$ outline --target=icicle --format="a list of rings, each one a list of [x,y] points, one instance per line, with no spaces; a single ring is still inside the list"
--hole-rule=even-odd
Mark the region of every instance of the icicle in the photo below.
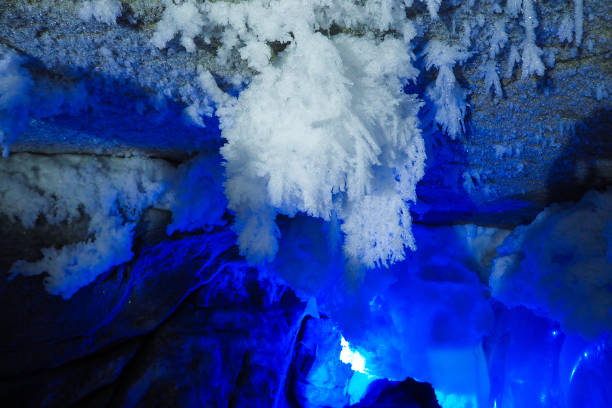
[[[574,0],[574,10],[575,16],[574,14],[575,36],[575,45],[580,46],[582,41],[583,33],[583,0]]]

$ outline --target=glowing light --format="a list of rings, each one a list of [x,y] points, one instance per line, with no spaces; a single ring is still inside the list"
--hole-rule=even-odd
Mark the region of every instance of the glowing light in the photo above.
[[[351,365],[351,369],[358,372],[362,373],[366,373],[365,366],[366,359],[357,351],[350,350],[349,343],[342,335],[341,337],[341,343],[342,349],[340,355],[340,359],[343,363]]]
[[[355,404],[359,402],[366,393],[370,383],[378,378],[374,375],[368,374],[365,368],[366,359],[357,351],[350,350],[349,342],[341,335],[341,345],[342,349],[340,355],[340,360],[346,364],[350,364],[351,368],[355,372],[350,380],[346,391],[350,397],[350,403]]]
[[[570,376],[570,380],[569,378],[570,383],[572,382],[573,378],[578,367],[582,360],[582,355],[576,362],[573,367]]]
[[[435,390],[435,394],[439,404],[443,408],[478,408],[477,400],[476,396],[472,394],[447,394],[438,390]],[[494,405],[496,408],[496,400]]]
[[[369,384],[378,378],[367,373],[362,373],[357,371],[353,375],[350,380],[346,389],[346,391],[350,397],[350,403],[353,404],[360,402],[367,392]]]
[[[555,337],[557,337],[559,333],[557,330],[553,330],[552,332],[552,336]]]

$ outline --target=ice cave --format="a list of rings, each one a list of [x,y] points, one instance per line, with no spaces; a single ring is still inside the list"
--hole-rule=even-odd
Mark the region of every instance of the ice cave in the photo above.
[[[612,408],[612,0],[0,0],[0,407],[444,408]]]

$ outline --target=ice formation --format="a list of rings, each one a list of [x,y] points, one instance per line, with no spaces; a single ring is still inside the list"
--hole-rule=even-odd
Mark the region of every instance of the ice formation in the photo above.
[[[87,21],[94,19],[99,22],[110,24],[115,24],[117,18],[121,15],[122,9],[121,3],[116,0],[86,0],[81,3],[78,10],[78,15],[82,20]]]
[[[215,154],[202,154],[181,165],[177,170],[171,189],[167,190],[165,202],[170,203],[169,209],[172,213],[172,221],[166,229],[169,235],[177,231],[182,231],[186,232],[201,229],[206,230],[216,226],[221,226],[226,224],[222,218],[226,210],[227,204],[222,187],[223,179],[223,168],[221,164],[221,158]],[[198,186],[197,190],[193,186]]]
[[[343,226],[347,235],[346,252],[350,257],[362,253],[367,264],[402,258],[404,245],[411,245],[409,213],[402,199],[414,199],[414,193],[401,197],[392,172],[401,166],[410,166],[422,173],[424,151],[415,116],[419,104],[414,97],[402,96],[397,74],[414,75],[409,57],[398,40],[386,40],[377,46],[373,41],[339,37],[332,42],[317,34],[307,34],[303,42],[287,50],[280,67],[267,67],[240,96],[235,115],[221,116],[223,125],[231,118],[232,123],[224,128],[223,136],[229,141],[221,150],[226,160],[227,178],[226,188],[230,208],[238,214],[236,224],[242,251],[256,262],[273,257],[276,251],[274,218],[277,212],[293,216],[299,211],[328,220],[334,211],[347,222]],[[377,231],[366,225],[359,225],[362,218],[352,221],[363,207],[375,202],[390,210],[389,229],[376,236]],[[379,166],[377,173],[371,171],[374,164]],[[399,54],[400,60],[387,59]],[[415,182],[409,179],[403,183]]]
[[[172,40],[178,32],[181,36],[181,43],[189,53],[195,51],[194,37],[200,33],[204,23],[202,17],[194,1],[188,1],[178,5],[173,5],[169,1],[161,20],[156,26],[156,31],[151,41],[156,46],[160,48],[164,47],[168,41]]]
[[[176,36],[187,53],[196,51],[196,36],[216,48],[217,64],[228,65],[241,58],[253,72],[252,78],[232,78],[238,83],[246,81],[247,87],[236,97],[223,92],[212,75],[202,67],[198,82],[190,85],[189,100],[185,113],[192,123],[204,127],[201,117],[216,114],[221,121],[222,135],[226,142],[221,151],[225,164],[225,192],[229,208],[234,214],[240,250],[254,264],[272,260],[277,252],[279,235],[276,216],[301,213],[327,220],[336,219],[344,236],[344,256],[369,267],[392,264],[405,258],[405,248],[417,248],[411,232],[410,204],[416,201],[415,185],[424,175],[425,150],[417,115],[422,103],[416,95],[403,92],[406,81],[415,81],[418,75],[411,41],[422,32],[421,22],[404,17],[413,2],[373,0],[361,4],[346,0],[288,1],[205,2],[187,1],[176,4],[167,0],[150,42],[161,50]],[[427,88],[424,96],[434,105],[434,119],[452,139],[463,132],[469,97],[455,77],[455,70],[472,56],[472,52],[451,40],[431,39],[423,50],[424,68],[436,72],[436,81]],[[526,36],[519,48],[511,44],[504,77],[511,76],[515,63],[522,61],[522,78],[543,74],[542,51],[536,44],[536,12],[533,0],[507,1],[505,15],[498,17],[487,31],[490,47],[488,57],[483,63],[484,85],[500,99],[503,93],[496,60],[508,42],[507,20],[521,17]],[[31,82],[26,71],[20,68],[19,57],[5,51],[4,86],[13,89],[2,105],[2,111],[10,112],[1,128],[6,152],[13,136],[27,122]],[[78,14],[82,19],[113,23],[121,12],[121,4],[112,0],[98,0],[79,3]],[[485,25],[482,14],[470,22],[464,19],[464,47],[471,47],[471,35]],[[425,1],[431,19],[437,18],[442,1]],[[577,39],[582,6],[577,0],[574,20]],[[376,214],[380,223],[365,222],[364,214]],[[465,3],[459,10],[467,13],[473,5]],[[199,88],[204,93],[198,96],[194,90]]]
[[[523,305],[544,316],[560,322],[565,332],[576,333],[591,338],[598,338],[612,327],[612,294],[609,289],[612,284],[610,249],[612,245],[610,234],[612,222],[612,192],[590,192],[576,205],[556,205],[544,210],[530,225],[518,227],[504,242],[498,250],[500,256],[495,260],[490,281],[493,295],[510,305]]]
[[[427,95],[433,102],[436,108],[435,120],[451,138],[456,138],[464,129],[464,118],[466,111],[467,104],[466,99],[466,93],[457,82],[453,69],[455,65],[463,63],[470,57],[470,53],[460,47],[448,45],[434,39],[428,43],[425,49],[425,65],[427,69],[438,68],[438,73],[434,85],[427,90]]]
[[[523,6],[522,10],[523,16],[523,25],[525,29],[525,38],[521,46],[523,50],[521,57],[522,61],[522,67],[521,78],[525,79],[535,73],[539,76],[543,76],[545,69],[544,65],[541,59],[542,51],[536,44],[536,35],[535,30],[538,25],[537,17],[534,5],[532,0],[523,0]]]
[[[226,144],[221,150],[226,162],[226,192],[230,208],[236,215],[235,227],[241,252],[254,264],[272,260],[277,252],[278,229],[275,223],[277,213],[292,216],[299,212],[328,220],[333,216],[342,220],[346,255],[366,265],[385,264],[403,259],[405,247],[416,248],[410,230],[411,221],[407,201],[416,201],[415,184],[423,176],[425,153],[416,115],[421,104],[414,95],[405,95],[401,80],[414,80],[418,72],[412,65],[413,56],[408,42],[414,34],[409,22],[395,21],[393,10],[403,11],[403,5],[383,1],[385,7],[359,7],[350,2],[338,2],[332,7],[325,2],[315,2],[309,5],[298,1],[272,2],[253,1],[245,3],[206,3],[202,8],[210,26],[223,28],[224,44],[217,57],[230,55],[234,47],[258,74],[236,100],[222,94],[207,73],[203,73],[201,85],[215,100]],[[367,23],[383,29],[403,29],[404,38],[339,35],[329,38],[314,30],[328,28],[333,22],[349,26]],[[272,62],[269,41],[285,42],[287,47]],[[156,45],[163,46],[169,37],[164,36],[166,24],[164,19],[153,38]],[[180,27],[192,27],[198,13],[175,20]],[[383,223],[370,224],[362,214],[374,212],[385,218]],[[214,35],[215,31],[209,28],[206,35]],[[190,2],[180,7],[195,7]]]
[[[253,264],[272,260],[277,252],[279,233],[275,220],[278,214],[293,216],[299,212],[324,219],[337,218],[345,235],[344,254],[368,266],[391,263],[404,259],[405,247],[415,249],[408,203],[417,200],[413,189],[424,173],[424,150],[417,117],[420,103],[415,96],[403,94],[400,80],[415,79],[418,73],[414,67],[410,41],[418,34],[413,22],[401,16],[408,4],[394,1],[370,1],[363,5],[340,0],[305,3],[297,1],[260,1],[168,4],[151,41],[161,49],[178,33],[187,52],[194,49],[193,39],[199,35],[208,43],[218,38],[217,61],[226,65],[238,54],[256,73],[246,89],[235,99],[223,93],[206,70],[200,74],[200,87],[210,96],[189,106],[188,113],[198,124],[198,115],[212,113],[211,96],[227,143],[221,150],[226,162],[226,192],[230,209],[237,215],[234,227],[238,234],[241,251]],[[450,137],[455,138],[464,130],[464,118],[467,108],[467,94],[456,80],[454,70],[472,55],[467,49],[433,39],[424,47],[425,69],[437,71],[436,82],[428,88],[426,95],[435,106],[435,120]],[[521,78],[543,74],[542,52],[535,42],[535,29],[538,25],[533,1],[507,3],[507,16],[516,18],[521,11],[526,35],[521,47],[522,57],[512,45],[505,77],[511,75],[516,62],[523,61]],[[503,95],[495,58],[508,42],[505,18],[495,21],[490,40],[490,59],[484,65],[485,86],[499,98]],[[351,30],[375,29],[394,31],[399,38],[369,34],[357,36],[342,34],[327,36],[319,32],[335,25]],[[375,211],[386,221],[375,226],[363,221],[363,215]],[[428,1],[427,6],[432,18],[437,17],[440,1]],[[283,44],[279,52],[271,43]]]
[[[55,248],[43,249],[42,259],[32,262],[16,261],[9,270],[12,277],[18,274],[29,276],[46,273],[45,286],[50,293],[69,298],[80,288],[90,283],[100,274],[131,259],[133,254],[131,248],[134,227],[143,210],[156,203],[166,188],[172,170],[166,163],[148,160],[111,158],[91,159],[87,156],[71,155],[52,157],[42,157],[18,154],[0,162],[0,205],[3,213],[27,228],[33,228],[39,219],[51,225],[74,221],[82,217],[88,217],[87,240]]]
[[[557,32],[557,36],[560,42],[564,42],[571,43],[574,36],[574,28],[573,23],[569,15],[565,15],[561,21]]]
[[[576,46],[580,46],[582,42],[583,33],[584,27],[584,13],[583,8],[584,10],[583,0],[574,0],[574,21],[575,27],[574,25],[575,40],[574,42]]]

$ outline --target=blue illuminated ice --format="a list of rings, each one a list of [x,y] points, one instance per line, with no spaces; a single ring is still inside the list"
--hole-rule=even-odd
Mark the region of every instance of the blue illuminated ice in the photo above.
[[[340,359],[343,363],[351,365],[351,370],[359,372],[366,373],[365,365],[366,361],[364,357],[357,351],[351,350],[348,341],[343,337],[341,337],[341,345],[342,349],[340,355]]]
[[[478,408],[477,399],[475,395],[451,394],[446,394],[436,389],[435,394],[438,402],[442,408]]]
[[[366,393],[369,385],[379,377],[373,375],[367,372],[366,367],[366,359],[357,351],[351,350],[349,343],[342,335],[341,338],[341,347],[340,360],[346,364],[350,364],[351,368],[354,372],[347,386],[346,391],[350,398],[351,405],[360,401]]]

